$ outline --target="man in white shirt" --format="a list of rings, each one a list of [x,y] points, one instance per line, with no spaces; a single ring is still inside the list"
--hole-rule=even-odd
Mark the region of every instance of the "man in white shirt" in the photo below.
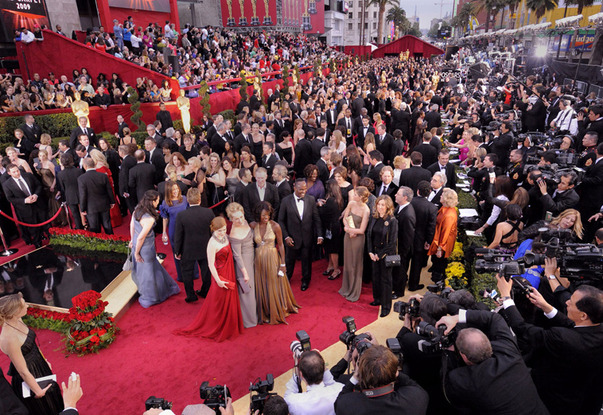
[[[571,135],[576,135],[578,131],[577,119],[574,118],[575,112],[571,106],[571,102],[565,99],[561,99],[559,103],[560,111],[554,120],[549,125],[553,128],[558,127],[560,131],[569,131]]]
[[[334,403],[343,388],[344,384],[335,382],[330,371],[326,371],[324,360],[318,351],[313,350],[302,353],[298,363],[296,359],[296,368],[292,377],[287,383],[284,398],[287,403],[290,415],[335,415]],[[306,392],[299,392],[299,386],[302,380],[307,384]]]
[[[26,28],[22,28],[21,31],[21,42],[28,44],[34,41],[35,39],[35,37],[33,33]]]

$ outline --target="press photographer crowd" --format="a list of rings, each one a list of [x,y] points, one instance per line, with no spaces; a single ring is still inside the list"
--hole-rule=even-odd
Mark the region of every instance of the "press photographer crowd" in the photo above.
[[[1,164],[2,201],[13,205],[20,221],[42,223],[66,204],[71,218],[57,216],[60,225],[110,234],[131,215],[130,229],[133,277],[144,309],[163,302],[183,288],[187,295],[180,308],[204,299],[194,322],[173,334],[225,340],[242,334],[258,324],[284,324],[289,314],[301,312],[290,286],[297,260],[301,260],[301,291],[309,290],[316,259],[329,261],[322,275],[332,281],[342,276],[339,292],[349,302],[359,301],[363,283],[372,285],[372,303],[382,319],[395,312],[400,320],[386,340],[357,330],[353,316],[343,317],[344,332],[338,338],[347,348],[340,361],[331,366],[311,344],[311,331],[299,330],[290,347],[294,370],[282,397],[275,393],[273,374],[250,382],[251,415],[438,414],[599,415],[603,399],[603,100],[580,94],[551,71],[512,75],[495,59],[485,73],[463,63],[471,48],[462,48],[451,59],[396,56],[362,62],[348,61],[332,73],[265,93],[257,89],[237,105],[232,121],[219,114],[204,119],[198,129],[178,128],[162,105],[140,149],[123,117],[115,125],[115,140],[96,135],[86,116],[78,117],[79,126],[54,149],[50,137],[35,122],[36,111],[26,114]],[[10,278],[0,279],[0,349],[11,358],[12,388],[2,377],[0,414],[77,414],[76,403],[82,395],[78,375],[71,377],[61,400],[59,385],[37,386],[34,379],[53,373],[35,343],[35,335],[21,320],[28,308]],[[304,37],[258,35],[253,32],[232,37],[242,48],[238,57],[229,49],[225,75],[258,65],[254,57],[291,64],[334,57],[336,52],[323,52],[316,40],[304,51]],[[470,290],[447,287],[446,269],[460,230],[487,242],[464,246],[464,254],[477,273],[495,274],[497,283],[474,296]],[[220,76],[220,42],[228,33],[194,29],[196,41],[185,49],[198,63],[184,66],[195,77]],[[198,403],[188,406],[182,414],[234,414],[227,373],[221,378],[201,383]],[[8,105],[15,88],[34,92],[51,84],[38,76],[37,84],[0,78],[0,101]],[[172,248],[177,275],[171,275],[156,261],[155,232]],[[173,414],[169,396],[151,396],[145,403],[145,415]],[[48,228],[21,228],[25,242],[40,247]],[[459,215],[459,195],[475,199],[477,215]],[[89,75],[77,73],[85,88],[99,87]],[[427,266],[433,285],[421,284],[421,274]],[[21,384],[30,383],[32,398],[24,398]],[[80,90],[65,78],[67,89]],[[196,56],[198,47],[208,51]]]

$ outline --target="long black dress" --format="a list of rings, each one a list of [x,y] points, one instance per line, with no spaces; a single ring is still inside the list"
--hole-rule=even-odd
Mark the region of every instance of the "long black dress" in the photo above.
[[[28,409],[30,414],[41,415],[58,415],[64,408],[63,401],[60,389],[57,383],[53,383],[51,387],[42,398],[36,399],[33,395],[28,398],[23,398],[22,389],[23,380],[16,369],[11,362],[8,374],[12,377],[12,386],[15,393],[22,401]],[[26,363],[28,369],[35,379],[53,374],[51,370],[36,344],[35,340],[36,336],[34,330],[29,330],[27,337],[24,343],[21,347],[21,351]]]

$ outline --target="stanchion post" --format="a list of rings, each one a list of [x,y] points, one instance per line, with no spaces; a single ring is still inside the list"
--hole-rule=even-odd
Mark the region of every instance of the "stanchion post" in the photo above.
[[[7,257],[13,255],[17,252],[18,252],[18,249],[8,249],[8,246],[4,236],[4,234],[1,227],[0,228],[0,238],[2,242],[4,247],[4,251],[0,252],[0,256],[5,257]]]

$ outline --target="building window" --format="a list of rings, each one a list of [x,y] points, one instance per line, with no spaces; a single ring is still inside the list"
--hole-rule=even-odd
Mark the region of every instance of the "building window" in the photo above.
[[[358,7],[361,8],[362,8],[362,6],[363,0],[359,0],[358,3]]]
[[[351,30],[349,31],[353,30],[353,23],[349,23],[348,26],[348,30]]]
[[[360,23],[358,23],[358,29],[360,30],[362,28],[362,24]]]
[[[376,29],[377,28],[377,24],[375,21],[373,24],[373,29]]]
[[[375,12],[377,11],[373,12],[373,18],[377,18],[377,12]]]
[[[349,12],[348,17],[351,19],[353,19],[353,13],[351,12]]]
[[[361,19],[362,17],[362,13],[360,12],[358,12],[358,19]]]
[[[368,23],[365,23],[364,26],[365,29],[368,29]]]

